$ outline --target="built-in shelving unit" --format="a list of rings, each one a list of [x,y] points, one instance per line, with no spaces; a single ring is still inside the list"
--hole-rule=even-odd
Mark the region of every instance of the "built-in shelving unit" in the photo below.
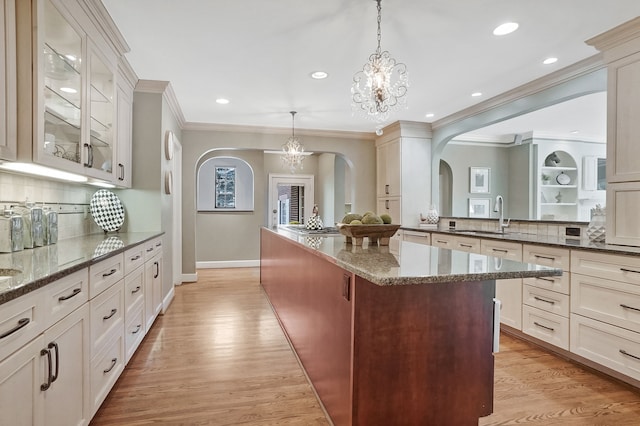
[[[560,220],[577,220],[578,198],[578,186],[579,172],[577,164],[574,158],[566,152],[562,151],[554,151],[546,156],[541,166],[539,168],[538,189],[538,219]]]

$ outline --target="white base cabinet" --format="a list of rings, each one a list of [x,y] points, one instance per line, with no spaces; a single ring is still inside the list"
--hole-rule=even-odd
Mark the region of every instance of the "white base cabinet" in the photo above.
[[[89,331],[89,307],[85,304],[0,363],[0,425],[87,425],[92,415],[89,409],[87,396],[89,395],[88,349]]]
[[[145,263],[144,270],[145,292],[145,311],[146,329],[149,330],[155,319],[162,309],[163,298],[162,291],[162,241],[160,237],[151,241],[145,245]]]

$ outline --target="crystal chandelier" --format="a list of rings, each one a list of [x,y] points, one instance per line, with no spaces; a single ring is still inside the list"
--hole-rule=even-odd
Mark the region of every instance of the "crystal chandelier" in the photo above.
[[[294,173],[298,167],[301,171],[303,168],[304,152],[304,148],[297,137],[295,135],[295,129],[294,124],[296,111],[291,111],[292,119],[292,135],[282,147],[283,154],[280,156],[284,166],[290,169],[291,173]]]
[[[381,51],[381,0],[375,0],[377,4],[377,49],[369,58],[363,69],[354,75],[351,92],[353,109],[362,113],[368,118],[380,123],[386,121],[391,113],[402,108],[406,108],[406,96],[409,83],[406,65],[398,62],[386,51]]]

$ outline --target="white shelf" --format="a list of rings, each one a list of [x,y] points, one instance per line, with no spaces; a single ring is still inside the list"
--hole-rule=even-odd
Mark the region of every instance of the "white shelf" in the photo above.
[[[541,188],[577,188],[577,185],[563,185],[557,184],[547,185],[543,184],[542,186],[541,184]]]
[[[577,167],[572,167],[552,166],[544,166],[540,169],[545,170],[553,170],[566,171],[570,171],[577,170]]]
[[[541,206],[575,206],[578,204],[576,203],[540,203]]]

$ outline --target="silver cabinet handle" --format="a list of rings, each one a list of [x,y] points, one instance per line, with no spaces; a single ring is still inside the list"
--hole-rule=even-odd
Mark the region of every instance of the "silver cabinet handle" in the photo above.
[[[110,367],[104,370],[103,371],[104,374],[106,374],[110,372],[115,366],[117,362],[117,358],[113,358],[111,361],[111,363],[112,363]]]
[[[547,300],[543,298],[537,297],[539,296],[534,296],[534,298],[535,300],[551,304],[552,305],[556,304],[555,303],[555,302],[551,300]]]
[[[620,268],[620,270],[624,272],[628,272],[633,273],[640,274],[640,271],[638,271],[630,269],[624,268]]]
[[[551,331],[555,331],[555,329],[541,324],[537,322],[534,322],[534,326],[535,325],[544,329]]]
[[[30,319],[25,317],[26,318],[21,318],[18,322],[16,326],[0,335],[0,339],[3,339],[25,327],[30,323]]]
[[[625,304],[620,304],[621,307],[625,309],[635,310],[636,311],[640,311],[640,308],[636,308]]]
[[[103,316],[103,320],[107,320],[111,318],[116,314],[117,310],[116,308],[113,308],[109,314],[105,316]]]
[[[544,256],[535,254],[535,258],[547,259],[548,260],[555,261],[555,257]]]
[[[622,354],[635,359],[640,360],[640,357],[629,353],[626,351],[622,349],[621,349],[618,351]]]

